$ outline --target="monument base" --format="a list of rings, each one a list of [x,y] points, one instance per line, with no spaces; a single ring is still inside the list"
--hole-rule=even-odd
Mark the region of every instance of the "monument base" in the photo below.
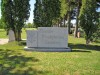
[[[71,52],[71,48],[67,47],[69,48],[51,48],[39,47],[34,47],[30,48],[28,47],[24,47],[24,50],[30,51],[34,51],[45,52]]]

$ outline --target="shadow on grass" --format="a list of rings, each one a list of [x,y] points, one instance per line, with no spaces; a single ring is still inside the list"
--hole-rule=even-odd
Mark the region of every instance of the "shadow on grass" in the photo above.
[[[26,40],[23,40],[19,42],[18,45],[21,46],[26,46]]]
[[[100,43],[100,41],[95,41],[96,43]]]
[[[69,46],[72,50],[72,52],[91,52],[86,50],[93,50],[100,51],[100,46],[96,45],[89,45],[81,44],[77,44],[69,43]],[[23,41],[22,39],[21,43],[20,41],[18,45],[21,46],[26,46],[26,41],[25,40]],[[79,49],[77,50],[73,50],[75,49]],[[84,49],[83,50],[79,50],[80,49]]]
[[[95,51],[100,51],[100,46],[97,46],[98,45],[72,44],[72,43],[69,43],[69,47],[73,49],[78,49],[78,50],[76,50],[76,52],[79,50],[80,52],[81,50],[79,50],[79,49],[82,49],[85,50],[83,52],[87,50],[95,50]],[[74,51],[75,51],[75,50]]]
[[[91,51],[81,50],[72,50],[72,52],[86,52],[91,53]]]
[[[0,49],[0,75],[36,75],[40,74],[45,75],[50,72],[46,71],[39,71],[33,68],[34,64],[34,62],[39,62],[39,60],[33,57],[26,57],[20,53],[16,51],[10,50],[6,50]],[[30,63],[32,64],[29,64]]]

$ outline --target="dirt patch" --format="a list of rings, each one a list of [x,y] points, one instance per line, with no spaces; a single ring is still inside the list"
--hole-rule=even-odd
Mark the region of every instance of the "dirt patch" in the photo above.
[[[8,39],[0,39],[0,45],[2,45],[8,43]]]

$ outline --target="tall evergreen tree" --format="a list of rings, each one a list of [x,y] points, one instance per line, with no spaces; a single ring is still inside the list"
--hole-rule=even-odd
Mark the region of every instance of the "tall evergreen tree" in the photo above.
[[[30,14],[29,9],[30,11],[30,6],[29,1],[31,0],[13,0],[14,10],[13,8],[14,12],[14,23],[15,21],[14,25],[16,29],[15,33],[16,35],[16,40],[19,40],[17,41],[21,40],[21,31],[25,24],[23,24],[27,21],[25,20],[28,20]]]
[[[13,4],[12,0],[1,0],[1,8],[2,18],[6,25],[7,31],[10,29],[12,29],[15,33],[14,20],[13,14],[14,16],[13,8]]]
[[[34,22],[37,27],[41,27],[39,26],[45,27],[50,26],[48,27],[52,26],[53,20],[55,20],[59,18],[60,16],[60,1],[58,0],[36,0],[35,8],[34,13]]]
[[[38,27],[42,26],[42,18],[43,14],[42,16],[43,12],[42,8],[43,10],[43,5],[42,1],[38,0],[36,0],[35,6],[33,7],[35,7],[34,10],[34,22],[37,28]]]
[[[7,30],[12,29],[14,32],[16,41],[22,40],[21,39],[21,30],[24,25],[24,22],[28,19],[29,15],[30,6],[29,1],[30,0],[2,0],[1,3],[2,17],[7,26]]]
[[[86,42],[86,44],[89,44],[91,38],[97,29],[99,23],[98,18],[98,13],[96,11],[96,0],[82,0],[82,6],[80,12],[79,19],[80,17],[80,24],[85,33],[86,37],[85,36]]]

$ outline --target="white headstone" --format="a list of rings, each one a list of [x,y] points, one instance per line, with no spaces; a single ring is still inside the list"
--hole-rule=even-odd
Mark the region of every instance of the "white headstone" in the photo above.
[[[37,47],[37,31],[35,30],[27,30],[27,46],[30,47]]]
[[[14,41],[15,41],[15,36],[13,30],[9,30],[9,42]]]
[[[51,48],[49,47],[56,48],[67,48],[68,46],[68,33],[67,28],[53,27],[42,27],[38,28],[38,47],[46,47]]]

